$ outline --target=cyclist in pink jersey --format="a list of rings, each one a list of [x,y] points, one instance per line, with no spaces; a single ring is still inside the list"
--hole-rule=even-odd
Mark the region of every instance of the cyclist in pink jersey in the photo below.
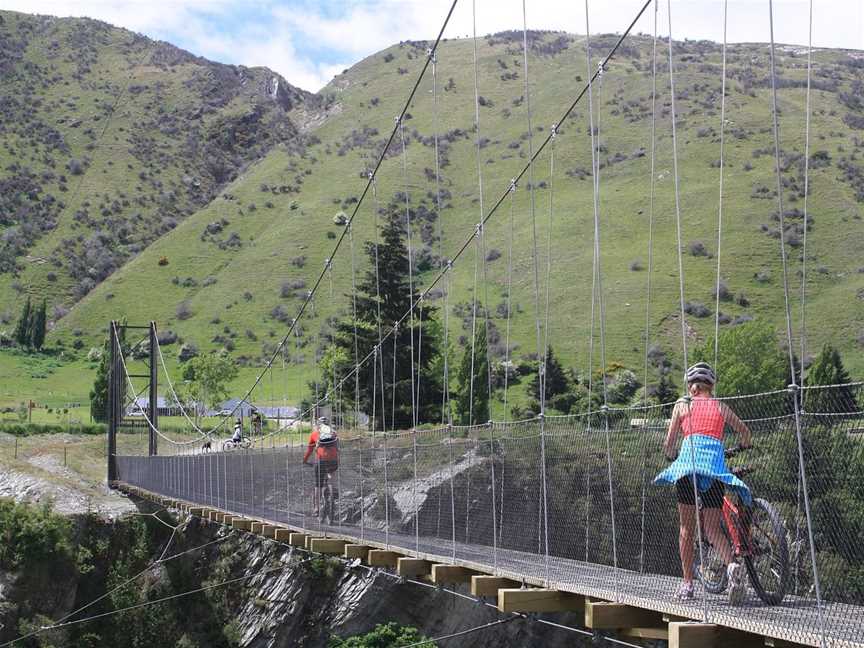
[[[684,581],[678,593],[680,600],[693,598],[694,563],[697,516],[695,490],[698,490],[703,511],[704,529],[707,537],[727,566],[730,586],[729,597],[731,603],[740,605],[746,593],[742,566],[735,562],[732,548],[723,531],[722,505],[724,494],[724,484],[741,489],[749,497],[746,485],[726,470],[722,444],[725,426],[729,425],[739,436],[741,447],[750,447],[751,431],[725,403],[714,398],[713,392],[717,377],[708,363],[697,363],[688,369],[686,376],[688,398],[679,399],[673,410],[663,448],[665,455],[675,463],[655,478],[655,482],[673,482],[676,487],[679,516],[679,549]],[[675,452],[679,436],[683,437],[680,452]]]

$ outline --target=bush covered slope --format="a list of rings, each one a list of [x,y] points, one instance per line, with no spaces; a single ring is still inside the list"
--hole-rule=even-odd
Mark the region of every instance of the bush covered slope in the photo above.
[[[251,161],[282,141],[298,145],[298,130],[288,114],[310,97],[267,69],[220,65],[192,55],[173,46],[89,19],[62,19],[0,11],[0,113],[0,313],[12,305],[24,291],[49,296],[58,308],[58,315],[155,240],[206,204]]]

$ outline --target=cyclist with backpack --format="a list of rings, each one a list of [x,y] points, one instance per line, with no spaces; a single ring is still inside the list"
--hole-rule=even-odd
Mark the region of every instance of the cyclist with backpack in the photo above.
[[[314,465],[315,471],[315,485],[313,489],[313,501],[314,515],[318,515],[320,498],[332,475],[338,468],[338,438],[334,430],[328,423],[328,418],[322,415],[318,420],[310,435],[306,452],[302,462],[307,465],[313,465],[308,461],[314,451],[317,461]]]
[[[745,598],[744,567],[735,561],[733,550],[723,530],[722,506],[725,486],[736,489],[744,504],[749,506],[752,501],[748,486],[726,468],[723,441],[724,428],[728,425],[739,435],[741,448],[751,447],[751,433],[746,424],[723,402],[712,397],[717,377],[709,364],[701,362],[690,367],[686,373],[688,396],[678,400],[673,410],[663,448],[666,457],[674,463],[654,478],[655,483],[674,483],[676,488],[679,517],[679,551],[683,574],[683,582],[676,596],[683,601],[694,597],[693,587],[696,528],[698,517],[694,487],[698,492],[707,539],[717,551],[727,567],[730,604],[739,605]],[[679,435],[683,437],[677,456],[675,450]]]

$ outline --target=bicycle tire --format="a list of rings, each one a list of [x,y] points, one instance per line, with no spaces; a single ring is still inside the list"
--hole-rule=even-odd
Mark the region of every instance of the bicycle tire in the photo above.
[[[752,554],[744,557],[744,561],[750,582],[760,599],[768,605],[777,605],[784,599],[788,585],[790,572],[788,546],[785,526],[782,519],[776,509],[770,503],[763,499],[755,498],[753,504],[753,508],[750,529],[751,541],[754,546],[754,551],[758,551],[757,543],[763,538],[758,538],[753,534],[754,528],[758,528],[761,535],[771,543],[771,554],[776,556],[775,567],[779,567],[776,586],[772,589],[761,579]],[[764,521],[756,520],[764,516]]]
[[[713,546],[709,541],[703,540],[702,556],[705,563],[713,577],[706,578],[704,574],[704,570],[700,568],[700,558],[698,541],[697,539],[694,549],[693,572],[698,580],[709,593],[715,594],[719,594],[725,591],[728,585],[728,575],[726,566]]]

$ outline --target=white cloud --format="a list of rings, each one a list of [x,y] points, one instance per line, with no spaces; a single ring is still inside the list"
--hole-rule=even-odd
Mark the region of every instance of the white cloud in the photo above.
[[[434,39],[452,0],[332,0],[321,3],[308,0],[259,0],[245,4],[223,0],[4,0],[4,9],[65,16],[88,16],[174,43],[201,56],[228,63],[270,67],[284,76],[290,83],[316,91],[346,66],[401,40]],[[864,48],[864,4],[858,0],[817,0],[813,34],[815,45]],[[722,39],[722,0],[675,0],[672,4],[674,37]],[[584,3],[555,0],[531,0],[527,5],[529,28],[560,30],[585,33]],[[768,37],[768,0],[730,0],[729,5],[729,41],[766,41]],[[775,40],[790,43],[807,43],[809,0],[775,0]],[[522,0],[478,0],[477,5],[477,29],[480,34],[522,27]],[[643,0],[591,0],[591,32],[621,32],[641,5]],[[472,33],[472,2],[460,0],[444,37],[466,37]],[[647,33],[653,30],[653,8],[649,8],[635,29]],[[666,32],[666,0],[660,0],[660,31]]]

